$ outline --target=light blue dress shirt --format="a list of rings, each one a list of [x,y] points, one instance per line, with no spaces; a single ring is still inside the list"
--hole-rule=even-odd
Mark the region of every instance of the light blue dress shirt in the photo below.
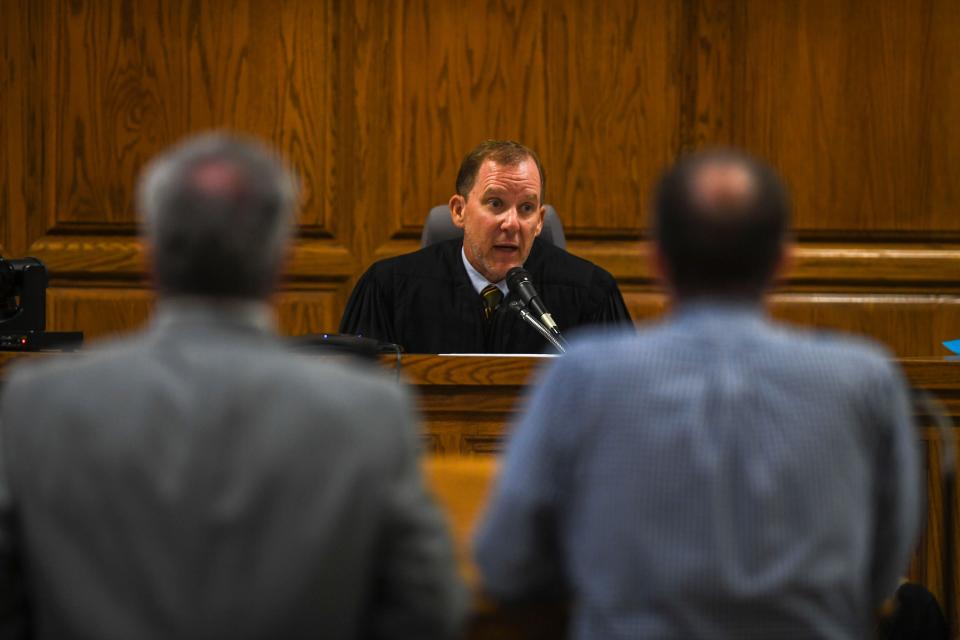
[[[710,301],[686,306],[667,321],[638,333],[587,337],[554,364],[536,386],[524,416],[509,441],[499,483],[476,539],[476,558],[487,590],[507,599],[562,589],[573,598],[573,638],[818,638],[859,639],[868,636],[873,608],[894,590],[916,540],[921,510],[917,441],[905,384],[886,352],[864,340],[788,329],[768,321],[758,308]]]
[[[461,247],[461,255],[468,276],[474,289],[480,294],[489,284],[493,284],[499,288],[505,298],[509,294],[508,286],[505,279],[495,283],[490,283],[469,261],[465,254],[465,250]]]

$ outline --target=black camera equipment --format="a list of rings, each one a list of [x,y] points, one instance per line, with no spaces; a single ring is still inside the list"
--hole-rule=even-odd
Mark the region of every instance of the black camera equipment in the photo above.
[[[48,278],[46,267],[37,259],[32,257],[8,260],[0,257],[0,350],[30,351],[47,350],[74,350],[82,344],[83,332],[45,332],[45,307]]]
[[[297,336],[289,339],[289,343],[293,348],[304,351],[328,355],[347,355],[371,362],[375,362],[383,355],[389,354],[395,356],[395,375],[398,382],[400,381],[400,373],[403,348],[397,344],[384,342],[358,335],[328,333]]]

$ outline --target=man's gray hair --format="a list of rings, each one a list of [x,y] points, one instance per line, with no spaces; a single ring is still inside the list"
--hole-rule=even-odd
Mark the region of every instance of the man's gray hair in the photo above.
[[[279,158],[264,146],[254,141],[223,134],[208,134],[187,140],[154,160],[143,172],[138,187],[138,207],[145,235],[153,247],[153,270],[157,288],[163,295],[191,295],[221,298],[266,298],[275,287],[294,225],[296,189],[294,180]]]

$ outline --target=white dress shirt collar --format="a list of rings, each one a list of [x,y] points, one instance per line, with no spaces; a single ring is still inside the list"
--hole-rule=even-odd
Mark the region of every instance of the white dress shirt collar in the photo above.
[[[490,283],[486,278],[475,269],[466,256],[464,248],[461,246],[461,253],[463,262],[468,276],[473,286],[478,294]],[[499,288],[505,297],[508,293],[508,288],[505,279],[493,284]]]

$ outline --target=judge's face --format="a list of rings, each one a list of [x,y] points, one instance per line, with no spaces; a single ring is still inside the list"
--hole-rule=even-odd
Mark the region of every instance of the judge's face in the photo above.
[[[500,165],[491,160],[485,161],[480,168],[468,197],[454,195],[449,203],[453,222],[464,231],[464,251],[472,266],[492,283],[502,281],[511,268],[523,265],[529,255],[534,239],[540,232],[543,224],[544,208],[540,201],[541,183],[538,168],[533,159],[527,158],[515,166]]]

